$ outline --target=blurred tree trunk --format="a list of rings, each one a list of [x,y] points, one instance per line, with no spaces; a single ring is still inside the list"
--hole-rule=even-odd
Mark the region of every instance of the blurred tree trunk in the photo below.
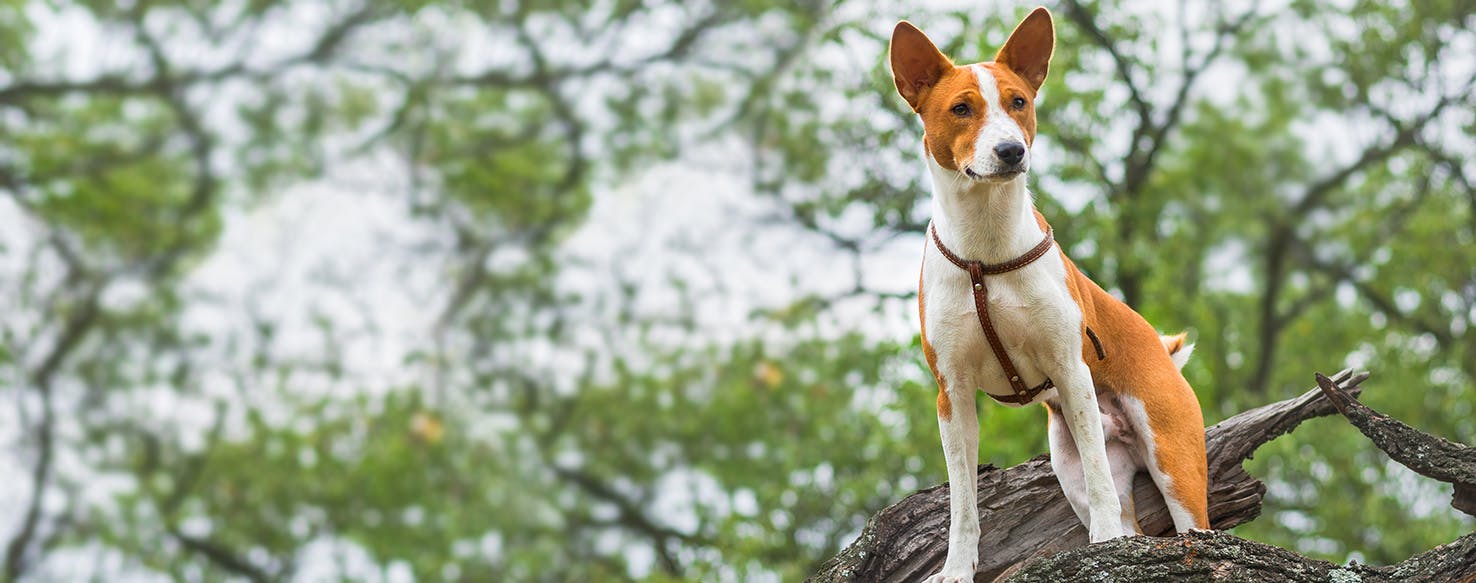
[[[1339,570],[1371,580],[1460,579],[1476,576],[1476,534],[1411,558],[1393,567],[1341,566],[1219,532],[1190,534],[1174,539],[1156,538],[1173,532],[1162,498],[1145,475],[1139,475],[1134,488],[1140,524],[1151,537],[1133,537],[1087,547],[1084,529],[1066,501],[1044,455],[1005,470],[988,465],[979,468],[981,552],[975,580],[1045,581],[1072,580],[1092,574],[1118,581],[1152,581],[1181,578],[1240,579],[1257,576],[1289,580],[1326,580]],[[1380,448],[1418,473],[1457,485],[1455,507],[1471,512],[1462,495],[1476,485],[1476,450],[1420,432],[1371,410],[1352,398],[1368,374],[1344,371],[1330,379],[1318,374],[1319,388],[1294,398],[1244,412],[1206,430],[1210,478],[1210,518],[1215,529],[1225,530],[1258,517],[1266,486],[1240,467],[1258,447],[1292,430],[1305,420],[1341,411]],[[856,541],[824,564],[809,581],[919,581],[940,568],[947,552],[948,486],[943,484],[916,493],[874,515]]]

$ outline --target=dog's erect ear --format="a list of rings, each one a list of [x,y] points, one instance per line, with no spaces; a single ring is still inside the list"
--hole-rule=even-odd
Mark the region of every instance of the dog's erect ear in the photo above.
[[[899,93],[909,104],[914,111],[918,111],[922,92],[937,83],[953,66],[952,62],[918,29],[907,21],[900,21],[895,27],[892,37],[890,49],[890,60],[896,86]]]
[[[1054,33],[1052,17],[1045,7],[1037,7],[1018,25],[994,59],[996,63],[1004,65],[1017,74],[1034,88],[1038,90],[1046,78],[1054,44]]]

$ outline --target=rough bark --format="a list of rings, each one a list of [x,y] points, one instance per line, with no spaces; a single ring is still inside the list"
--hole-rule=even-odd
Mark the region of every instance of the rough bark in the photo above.
[[[1345,566],[1305,557],[1286,549],[1247,540],[1222,532],[1193,532],[1172,538],[1129,537],[1071,550],[1029,562],[1009,578],[1010,583],[1057,583],[1063,581],[1155,582],[1174,581],[1342,582],[1476,581],[1476,532],[1391,566],[1374,567],[1355,564]]]
[[[1338,386],[1332,379],[1317,373],[1316,377],[1319,387],[1340,413],[1392,459],[1420,474],[1455,486],[1452,507],[1476,517],[1476,449],[1422,432],[1364,405]]]
[[[991,581],[1031,559],[1086,546],[1086,533],[1063,495],[1045,455],[1004,470],[988,464],[979,468],[977,487],[982,535],[976,581]],[[916,492],[873,516],[855,542],[822,565],[809,581],[919,581],[940,569],[946,556],[948,520],[948,486],[944,484]],[[1334,406],[1316,388],[1300,396],[1241,413],[1206,430],[1210,481],[1209,512],[1214,529],[1227,529],[1257,517],[1266,487],[1240,467],[1258,447],[1292,430],[1304,420],[1334,413]],[[1135,484],[1136,508],[1145,534],[1162,535],[1172,532],[1172,524],[1160,495],[1145,474],[1140,473]],[[1342,371],[1332,379],[1352,394],[1367,374]],[[1138,539],[1111,544],[1146,545],[1151,541],[1167,544],[1180,539]]]

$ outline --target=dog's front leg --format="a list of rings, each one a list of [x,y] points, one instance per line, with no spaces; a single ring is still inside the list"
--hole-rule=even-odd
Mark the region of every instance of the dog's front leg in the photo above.
[[[1089,509],[1089,540],[1094,543],[1129,534],[1122,531],[1121,506],[1115,488],[1106,451],[1101,416],[1090,371],[1083,362],[1067,367],[1067,374],[1061,375],[1058,384],[1062,416],[1075,443],[1080,457]]]
[[[959,583],[972,581],[977,564],[980,532],[977,503],[978,420],[974,394],[976,385],[964,382],[953,382],[948,389],[942,389],[938,412],[939,425],[949,483],[950,522],[947,557],[943,569],[927,579],[927,583]]]

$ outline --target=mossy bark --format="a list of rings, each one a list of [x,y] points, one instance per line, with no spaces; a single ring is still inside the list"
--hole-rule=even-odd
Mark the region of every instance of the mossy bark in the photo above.
[[[1244,539],[1222,532],[1193,532],[1172,538],[1130,537],[1074,549],[1028,562],[1008,578],[1009,583],[1057,583],[1063,581],[1157,582],[1170,581],[1343,582],[1469,581],[1476,577],[1476,532],[1391,566],[1341,565],[1305,557],[1285,549]]]

